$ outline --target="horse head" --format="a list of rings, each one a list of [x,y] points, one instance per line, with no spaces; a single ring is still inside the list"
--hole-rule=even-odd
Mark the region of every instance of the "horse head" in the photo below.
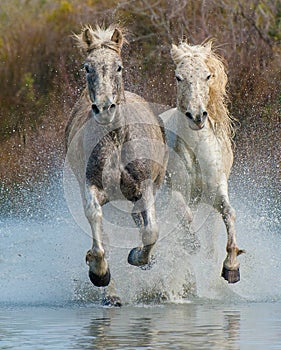
[[[188,118],[189,125],[191,129],[198,130],[202,129],[205,125],[208,115],[209,94],[210,88],[210,82],[212,79],[212,74],[205,61],[204,57],[196,52],[193,46],[190,46],[185,43],[181,43],[179,46],[173,45],[171,50],[171,54],[174,62],[176,65],[176,69],[175,74],[177,82],[177,109],[181,112]]]
[[[92,115],[99,124],[108,124],[112,122],[116,114],[116,108],[122,99],[123,93],[122,62],[120,54],[123,43],[123,36],[121,30],[117,28],[104,30],[98,27],[94,30],[90,27],[85,27],[80,35],[75,36],[80,46],[86,51],[87,55],[84,65],[86,76],[88,92],[92,105]]]

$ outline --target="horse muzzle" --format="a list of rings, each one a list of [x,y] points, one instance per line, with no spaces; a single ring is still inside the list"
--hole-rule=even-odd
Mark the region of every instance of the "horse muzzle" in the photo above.
[[[209,114],[205,111],[201,114],[199,114],[194,117],[192,113],[188,112],[185,113],[185,114],[189,121],[189,125],[192,130],[200,130],[204,128],[208,115]]]
[[[116,113],[117,107],[115,103],[113,103],[109,106],[101,107],[97,106],[97,104],[93,103],[92,106],[92,114],[94,118],[98,124],[106,125],[111,123],[114,119]]]

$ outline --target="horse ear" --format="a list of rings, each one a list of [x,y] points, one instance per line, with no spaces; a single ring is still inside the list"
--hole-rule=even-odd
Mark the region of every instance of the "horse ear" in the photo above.
[[[213,40],[208,40],[208,41],[203,44],[203,45],[207,50],[208,54],[210,54],[212,50]]]
[[[176,65],[181,61],[182,53],[183,53],[181,49],[177,46],[173,44],[172,43],[172,47],[170,51],[171,55],[171,56],[173,60]]]
[[[89,28],[85,28],[83,32],[82,33],[82,39],[85,44],[86,44],[87,48],[89,48],[93,43],[93,36]]]
[[[121,48],[123,44],[123,36],[120,30],[116,28],[113,33],[112,38],[111,36],[111,41],[115,42],[117,44],[118,48]]]

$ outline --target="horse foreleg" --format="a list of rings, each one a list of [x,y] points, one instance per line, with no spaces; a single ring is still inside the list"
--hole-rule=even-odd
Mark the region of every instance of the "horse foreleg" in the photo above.
[[[227,230],[227,243],[226,248],[227,254],[226,258],[223,263],[223,267],[221,276],[230,283],[237,283],[240,279],[240,272],[239,270],[240,264],[237,259],[237,256],[245,252],[244,250],[240,250],[237,245],[236,239],[235,224],[234,226],[236,216],[235,211],[232,207],[229,202],[228,195],[219,196],[216,202],[216,208],[221,214]]]
[[[91,227],[92,235],[92,248],[87,252],[86,257],[86,262],[89,266],[89,277],[91,281],[95,286],[99,287],[103,287],[108,285],[110,281],[110,271],[107,262],[105,258],[105,253],[102,242],[102,209],[97,197],[98,190],[93,186],[86,186],[85,194],[84,199],[84,208],[85,214],[88,220]]]
[[[141,234],[142,238],[142,246],[134,248],[130,251],[128,258],[128,262],[132,265],[139,266],[147,265],[150,261],[152,250],[158,238],[159,232],[158,226],[156,222],[156,217],[154,199],[153,191],[152,186],[149,186],[143,194],[142,199],[134,206],[134,210],[132,214],[133,218],[140,229]],[[136,210],[139,208],[139,211]]]
[[[173,191],[172,194],[172,199],[176,202],[177,210],[176,214],[178,219],[180,222],[180,223],[185,229],[189,229],[190,225],[193,220],[193,214],[191,210],[183,196],[179,191]]]

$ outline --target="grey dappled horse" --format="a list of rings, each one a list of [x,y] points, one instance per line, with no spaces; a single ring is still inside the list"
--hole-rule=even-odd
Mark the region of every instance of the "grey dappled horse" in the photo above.
[[[86,55],[84,66],[86,75],[87,85],[74,107],[66,129],[66,140],[70,165],[78,179],[85,213],[91,227],[92,235],[92,246],[86,255],[86,261],[89,266],[89,277],[94,285],[100,287],[107,286],[110,281],[110,272],[103,244],[103,213],[102,206],[112,200],[119,199],[124,199],[133,203],[132,217],[139,228],[142,238],[142,245],[131,250],[128,257],[128,262],[138,267],[149,263],[152,249],[158,237],[158,227],[156,222],[154,201],[156,193],[164,179],[168,155],[165,139],[164,129],[160,118],[154,115],[144,100],[137,95],[127,92],[123,88],[121,50],[124,40],[121,29],[111,27],[104,29],[97,26],[94,30],[88,25],[82,30],[81,34],[75,36],[78,44]]]

